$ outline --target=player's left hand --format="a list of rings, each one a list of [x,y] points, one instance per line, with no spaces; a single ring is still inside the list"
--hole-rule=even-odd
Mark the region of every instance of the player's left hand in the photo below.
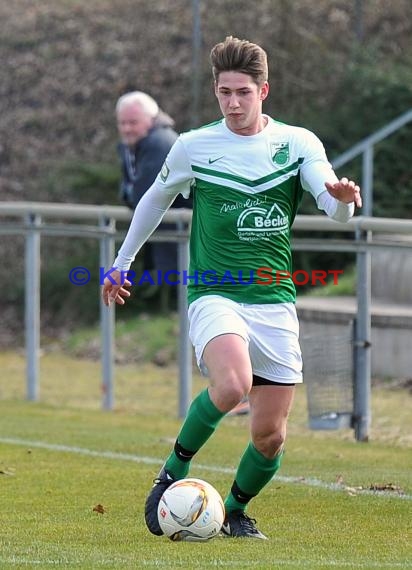
[[[355,182],[345,177],[333,184],[325,182],[326,189],[333,197],[342,202],[346,203],[350,203],[354,202],[359,209],[362,205],[362,201],[360,193],[360,188]]]

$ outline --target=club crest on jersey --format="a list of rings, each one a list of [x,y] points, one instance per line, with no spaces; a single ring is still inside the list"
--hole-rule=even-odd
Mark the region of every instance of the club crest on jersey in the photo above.
[[[276,165],[282,166],[286,164],[289,160],[289,142],[278,142],[276,143],[271,143],[271,152],[272,160]]]

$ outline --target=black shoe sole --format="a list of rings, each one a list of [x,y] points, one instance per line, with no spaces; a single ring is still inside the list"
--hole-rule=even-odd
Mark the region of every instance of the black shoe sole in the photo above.
[[[156,485],[152,490],[148,496],[146,500],[145,507],[145,519],[146,525],[149,531],[156,536],[160,536],[164,534],[159,524],[157,511],[159,503],[165,489],[166,488],[160,488],[159,489],[160,485]]]
[[[157,480],[146,499],[145,508],[145,519],[146,525],[149,531],[156,536],[160,536],[164,534],[159,524],[158,517],[158,506],[162,496],[166,489],[171,486],[175,479],[168,479],[163,474],[163,469],[162,469]]]

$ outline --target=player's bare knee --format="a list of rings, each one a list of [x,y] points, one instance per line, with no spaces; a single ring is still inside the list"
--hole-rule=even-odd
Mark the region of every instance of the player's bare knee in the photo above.
[[[223,411],[228,411],[238,404],[249,391],[249,384],[240,378],[236,374],[232,374],[221,378],[217,382],[213,382],[210,388],[210,392],[212,400],[219,409]]]
[[[285,441],[285,437],[284,433],[280,431],[270,433],[253,436],[253,443],[257,450],[265,457],[269,459],[273,459],[283,448]]]
[[[235,406],[242,400],[245,395],[245,393],[241,386],[237,385],[228,387],[223,391],[222,396],[224,398],[228,410],[232,409]]]

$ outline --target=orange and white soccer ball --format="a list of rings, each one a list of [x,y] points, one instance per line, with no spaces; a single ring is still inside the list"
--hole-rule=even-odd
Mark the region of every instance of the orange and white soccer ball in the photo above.
[[[193,478],[186,478],[175,482],[163,493],[158,506],[158,518],[160,526],[165,535],[174,541],[206,541],[218,535],[224,521],[225,511],[223,500],[217,490],[210,484],[204,480]]]

